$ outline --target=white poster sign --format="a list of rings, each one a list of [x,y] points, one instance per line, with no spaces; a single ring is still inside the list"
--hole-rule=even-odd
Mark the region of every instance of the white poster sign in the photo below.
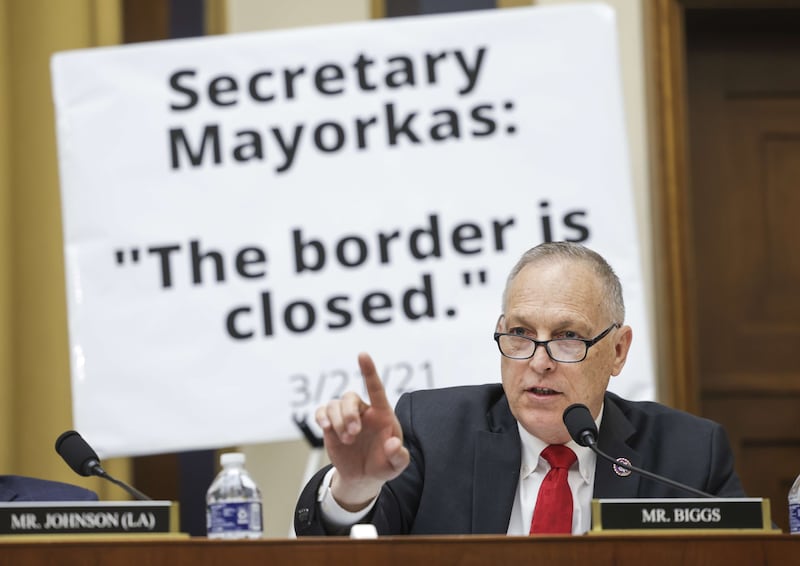
[[[628,365],[611,389],[633,399],[653,397],[653,374],[626,149],[613,12],[604,6],[511,9],[153,43],[61,53],[52,62],[62,189],[75,425],[103,456],[132,455],[290,439],[300,435],[294,420],[309,417],[318,405],[348,389],[362,389],[356,358],[359,351],[372,353],[392,400],[411,389],[499,381],[499,353],[492,337],[507,273],[523,251],[545,240],[581,241],[605,255],[623,280],[635,340]]]

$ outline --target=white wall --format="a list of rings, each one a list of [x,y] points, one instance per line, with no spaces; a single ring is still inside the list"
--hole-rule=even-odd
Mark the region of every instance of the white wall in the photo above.
[[[604,0],[615,9],[617,16],[625,109],[634,196],[639,226],[640,247],[642,254],[644,281],[647,290],[650,320],[654,320],[652,300],[653,278],[652,244],[646,118],[643,0]],[[285,537],[289,534],[294,506],[308,462],[317,461],[305,441],[243,447],[248,457],[248,468],[262,488],[264,499],[265,537]],[[239,32],[293,27],[369,19],[371,1],[361,0],[228,0],[227,5],[228,32]],[[537,5],[575,3],[583,0],[538,0]],[[654,323],[649,335],[656,337],[656,331]],[[651,351],[657,351],[654,343]]]

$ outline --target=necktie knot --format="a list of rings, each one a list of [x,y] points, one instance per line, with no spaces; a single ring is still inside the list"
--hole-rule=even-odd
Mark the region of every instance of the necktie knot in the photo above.
[[[550,464],[551,468],[558,469],[569,469],[576,460],[577,458],[575,453],[568,447],[564,445],[548,445],[542,452],[542,457]]]

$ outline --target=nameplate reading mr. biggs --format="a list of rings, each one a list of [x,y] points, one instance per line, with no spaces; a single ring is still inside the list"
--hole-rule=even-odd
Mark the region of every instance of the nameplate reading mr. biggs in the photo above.
[[[0,535],[103,533],[168,533],[177,531],[177,505],[167,501],[138,501],[134,502],[16,502],[0,503]]]
[[[593,532],[626,531],[661,531],[734,530],[771,531],[769,500],[760,498],[662,498],[645,499],[607,499],[593,500],[592,504]]]

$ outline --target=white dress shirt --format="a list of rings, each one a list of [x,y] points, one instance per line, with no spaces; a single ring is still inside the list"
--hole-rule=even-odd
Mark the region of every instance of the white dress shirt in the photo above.
[[[528,535],[533,514],[540,486],[550,467],[541,454],[547,444],[530,434],[518,423],[521,446],[521,466],[519,480],[507,531],[507,535]],[[591,503],[593,492],[596,456],[589,448],[579,446],[573,440],[565,445],[574,451],[577,457],[577,465],[573,464],[568,473],[568,480],[573,498],[573,515],[572,534],[584,534],[591,529]],[[377,497],[371,501],[367,507],[357,512],[350,512],[344,509],[336,502],[331,493],[330,486],[335,468],[331,468],[324,477],[318,492],[318,498],[324,523],[332,528],[345,528],[356,523],[368,513],[374,505]],[[596,421],[599,430],[603,410]]]
[[[507,535],[528,535],[540,487],[550,468],[549,464],[540,454],[548,445],[530,434],[518,424],[522,448],[520,477],[507,531]],[[596,456],[589,448],[579,446],[572,440],[564,446],[568,446],[577,455],[577,465],[573,464],[568,473],[568,481],[573,498],[572,534],[582,534],[588,532],[591,526],[591,502],[593,491]]]

